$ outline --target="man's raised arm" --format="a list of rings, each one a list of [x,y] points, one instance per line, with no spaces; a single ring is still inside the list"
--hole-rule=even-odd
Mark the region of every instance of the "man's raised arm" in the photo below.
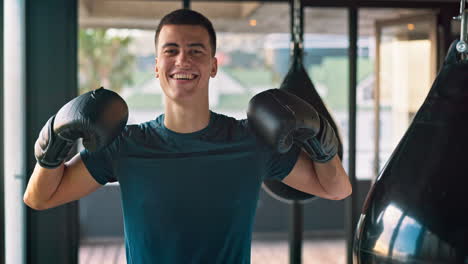
[[[36,142],[34,151],[37,162],[24,195],[24,202],[31,207],[39,210],[54,207],[77,199],[97,189],[100,185],[90,174],[78,154],[67,163],[63,163],[78,138],[82,138],[84,147],[90,151],[95,151],[111,143],[120,133],[126,124],[128,117],[128,108],[124,100],[114,92],[101,88],[76,97],[66,104],[53,116],[48,120],[42,129]]]

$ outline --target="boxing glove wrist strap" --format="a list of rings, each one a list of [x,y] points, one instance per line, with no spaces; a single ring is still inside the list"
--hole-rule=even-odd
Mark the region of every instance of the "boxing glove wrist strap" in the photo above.
[[[35,156],[38,163],[41,167],[52,169],[58,167],[66,158],[74,144],[74,141],[64,139],[53,132],[53,123],[55,116],[54,116],[49,119],[47,123],[42,130],[40,138],[36,141],[35,148]]]
[[[333,129],[327,121],[322,117],[320,117],[321,128],[318,134],[307,138],[296,143],[303,148],[306,153],[310,156],[310,158],[316,162],[323,163],[330,161],[338,152],[338,141]],[[302,137],[296,137],[297,139]]]

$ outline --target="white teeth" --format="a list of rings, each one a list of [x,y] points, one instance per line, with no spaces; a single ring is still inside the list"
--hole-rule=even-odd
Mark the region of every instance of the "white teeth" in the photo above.
[[[174,73],[173,78],[176,79],[190,80],[192,79],[196,76],[192,74],[175,74]]]

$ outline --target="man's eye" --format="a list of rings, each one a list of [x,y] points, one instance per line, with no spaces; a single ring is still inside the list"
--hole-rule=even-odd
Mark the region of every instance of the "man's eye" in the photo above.
[[[177,51],[173,49],[169,50],[165,50],[164,53],[167,54],[175,54]]]
[[[192,50],[192,53],[195,54],[200,54],[203,52],[200,50]]]

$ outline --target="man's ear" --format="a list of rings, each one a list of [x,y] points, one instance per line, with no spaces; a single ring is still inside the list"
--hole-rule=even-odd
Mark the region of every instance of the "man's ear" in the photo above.
[[[159,59],[155,58],[155,75],[157,79],[159,77],[158,68],[158,60]]]
[[[213,62],[211,71],[210,75],[213,79],[216,76],[218,68],[217,62],[217,58],[215,57],[213,57]]]

